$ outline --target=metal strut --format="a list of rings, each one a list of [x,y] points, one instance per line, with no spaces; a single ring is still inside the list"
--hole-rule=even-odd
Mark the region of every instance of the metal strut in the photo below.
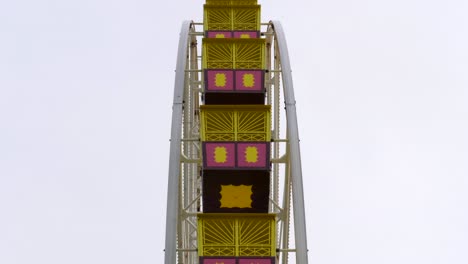
[[[286,112],[288,141],[288,145],[290,160],[290,171],[292,182],[293,207],[296,253],[296,262],[299,264],[308,264],[307,249],[306,227],[305,216],[304,199],[301,160],[298,128],[296,110],[296,104],[292,79],[292,73],[289,58],[288,50],[285,35],[280,21],[272,21],[271,24],[272,25],[278,46],[281,64],[281,69]]]
[[[183,103],[185,84],[185,70],[187,62],[187,58],[189,35],[191,25],[191,21],[183,21],[179,39],[178,52],[175,75],[175,80],[172,117],[171,132],[169,167],[168,181],[167,200],[165,246],[165,264],[175,264],[177,259],[176,253],[177,243],[177,227],[179,219],[178,213],[179,209],[179,192],[181,169],[180,165],[181,159],[181,143],[182,129]]]

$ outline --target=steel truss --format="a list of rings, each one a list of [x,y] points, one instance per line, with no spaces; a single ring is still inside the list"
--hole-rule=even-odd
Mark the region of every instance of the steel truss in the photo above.
[[[198,264],[197,245],[197,214],[201,212],[201,144],[199,132],[200,119],[199,110],[203,89],[203,75],[201,70],[200,49],[197,39],[203,37],[203,32],[195,29],[203,24],[185,20],[182,26],[179,43],[175,79],[169,165],[167,203],[165,254],[165,264]],[[266,95],[267,104],[272,106],[272,147],[271,159],[272,165],[269,212],[277,214],[277,264],[286,264],[290,262],[300,264],[307,264],[307,243],[302,174],[295,100],[288,51],[284,33],[279,21],[262,24],[262,36],[265,36],[267,45],[266,58],[267,71],[265,75]]]

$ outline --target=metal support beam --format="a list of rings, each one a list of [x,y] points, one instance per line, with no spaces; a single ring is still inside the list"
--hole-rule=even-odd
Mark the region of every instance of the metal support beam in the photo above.
[[[294,223],[295,236],[296,256],[296,262],[299,264],[308,264],[307,248],[306,227],[304,201],[302,174],[297,120],[296,109],[296,101],[295,101],[291,69],[287,45],[285,35],[281,23],[278,21],[272,21],[271,23],[274,29],[278,46],[281,63],[282,76],[283,82],[283,89],[285,102],[287,123],[287,130],[289,142],[290,168],[293,192],[293,201]]]
[[[176,263],[177,232],[179,197],[179,178],[180,174],[181,140],[182,126],[183,106],[183,102],[185,83],[185,69],[187,61],[187,56],[188,40],[191,21],[184,21],[182,25],[179,41],[176,67],[172,117],[169,165],[167,200],[165,246],[165,264],[172,264]]]

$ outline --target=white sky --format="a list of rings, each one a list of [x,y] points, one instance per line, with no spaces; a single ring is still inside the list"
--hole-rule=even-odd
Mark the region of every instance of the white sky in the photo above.
[[[170,124],[176,51],[181,23],[188,18],[201,22],[203,1],[113,0],[51,1],[14,0],[0,2],[0,264],[134,264],[162,263],[163,258]],[[291,58],[300,126],[306,199],[309,256],[310,264],[468,264],[468,22],[468,2],[463,0],[385,0],[270,1],[262,0],[262,21],[280,20],[286,32]]]

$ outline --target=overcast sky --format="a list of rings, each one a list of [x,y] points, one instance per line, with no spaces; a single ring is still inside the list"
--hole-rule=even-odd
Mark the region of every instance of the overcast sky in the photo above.
[[[49,0],[0,1],[0,264],[147,264],[162,263],[163,257],[170,125],[175,65],[180,25],[185,20],[202,21],[204,1],[112,0],[53,1]],[[316,264],[468,264],[468,8],[468,2],[463,0],[358,0],[296,1],[262,0],[262,21],[280,20],[286,33],[291,59],[298,111],[306,198],[309,262]]]

